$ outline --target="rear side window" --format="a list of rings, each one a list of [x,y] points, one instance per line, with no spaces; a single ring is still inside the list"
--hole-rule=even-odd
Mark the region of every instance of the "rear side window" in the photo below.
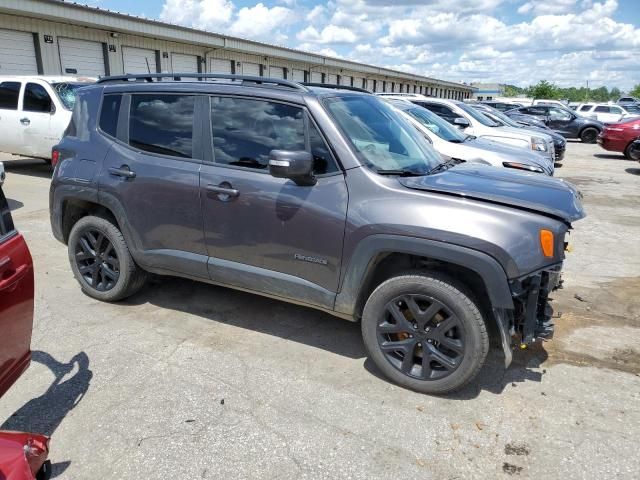
[[[31,112],[50,113],[52,109],[52,102],[51,98],[44,87],[41,85],[33,83],[27,83],[24,94],[23,105],[23,110]]]
[[[587,104],[580,107],[580,111],[587,111],[591,109],[593,105],[589,104]]]
[[[0,85],[0,109],[13,110],[17,110],[18,106],[18,102],[21,85],[21,82],[2,82]]]
[[[122,95],[118,94],[119,95],[105,95],[103,101],[100,115],[99,126],[103,132],[113,137],[116,137],[119,112],[122,98]]]
[[[270,150],[306,150],[304,111],[300,108],[289,105],[260,100],[223,97],[211,97],[211,117],[215,163],[259,169],[267,169]]]
[[[607,106],[597,106],[594,110],[594,112],[605,113],[609,113],[610,111],[609,107]]]
[[[149,152],[183,158],[193,158],[193,126],[195,102],[195,96],[179,95],[157,95],[141,94],[131,96],[129,132],[129,143],[132,147]]]

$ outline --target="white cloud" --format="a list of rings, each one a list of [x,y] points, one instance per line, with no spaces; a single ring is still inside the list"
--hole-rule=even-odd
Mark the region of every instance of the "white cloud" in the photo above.
[[[521,14],[534,14],[538,15],[553,14],[559,14],[571,12],[574,8],[576,6],[577,0],[535,0],[533,1],[529,1],[520,6],[517,11]]]
[[[219,29],[228,25],[234,12],[235,6],[230,0],[166,0],[162,8],[160,15],[160,19],[171,23],[186,25],[209,30]]]
[[[297,36],[298,40],[309,43],[326,44],[348,44],[356,42],[358,38],[350,29],[330,24],[322,29],[320,32],[314,27],[310,26],[299,32]]]
[[[235,21],[229,30],[231,34],[243,37],[248,37],[262,39],[268,36],[273,36],[276,30],[294,22],[296,18],[293,10],[286,7],[277,6],[269,8],[261,3],[259,3],[253,7],[244,7],[239,10]],[[285,35],[280,34],[280,41],[287,39]]]

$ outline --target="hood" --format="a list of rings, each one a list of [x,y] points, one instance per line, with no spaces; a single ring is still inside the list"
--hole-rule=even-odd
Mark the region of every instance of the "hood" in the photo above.
[[[573,185],[562,180],[534,173],[530,174],[503,168],[495,168],[483,165],[465,163],[456,166],[441,173],[417,177],[402,177],[398,179],[403,186],[413,189],[443,193],[505,205],[526,210],[533,210],[543,214],[561,219],[568,223],[581,219],[585,214],[581,201],[582,196]]]
[[[463,146],[468,149],[465,160],[469,160],[478,159],[485,160],[488,156],[501,164],[504,162],[517,162],[540,167],[548,173],[553,173],[553,165],[548,158],[532,151],[525,150],[521,148],[503,143],[484,138],[476,138],[457,145]]]

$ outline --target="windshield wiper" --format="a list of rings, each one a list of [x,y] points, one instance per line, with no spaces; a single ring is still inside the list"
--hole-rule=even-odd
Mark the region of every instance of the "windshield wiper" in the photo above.
[[[429,175],[436,173],[440,171],[444,171],[460,163],[464,162],[465,161],[460,159],[454,158],[452,158],[448,160],[439,164],[433,168],[428,172],[428,176]]]
[[[421,176],[426,175],[431,172],[418,172],[410,170],[402,169],[376,169],[376,173],[383,175],[396,175],[405,177],[412,176]]]

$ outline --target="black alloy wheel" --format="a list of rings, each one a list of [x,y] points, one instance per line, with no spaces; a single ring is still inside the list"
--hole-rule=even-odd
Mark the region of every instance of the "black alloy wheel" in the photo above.
[[[447,306],[431,297],[423,294],[406,294],[395,298],[387,304],[377,325],[377,338],[379,347],[388,362],[405,375],[420,380],[437,380],[447,377],[457,369],[463,360],[465,352],[465,333],[462,321]]]
[[[116,250],[114,246],[106,235],[98,230],[89,228],[82,232],[77,241],[75,247],[75,258],[77,269],[82,278],[90,287],[98,291],[103,292],[111,290],[117,283],[120,275],[120,262]]]
[[[582,132],[580,136],[581,141],[585,143],[595,143],[597,139],[599,132],[596,128],[590,127],[586,127]]]

